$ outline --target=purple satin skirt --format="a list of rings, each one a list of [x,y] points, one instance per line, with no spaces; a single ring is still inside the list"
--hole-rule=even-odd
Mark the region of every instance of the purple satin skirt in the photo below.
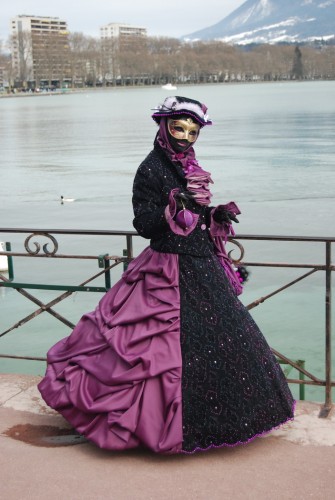
[[[131,263],[121,279],[102,299],[94,312],[84,315],[68,338],[61,340],[48,351],[48,365],[46,375],[39,385],[39,389],[47,404],[62,414],[75,429],[102,448],[118,450],[144,446],[158,452],[179,452],[182,444],[181,354],[180,341],[180,307],[178,277],[178,255],[159,253],[147,248]]]

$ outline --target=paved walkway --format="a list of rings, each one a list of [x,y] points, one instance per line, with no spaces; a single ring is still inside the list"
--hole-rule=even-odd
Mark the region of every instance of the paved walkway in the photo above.
[[[101,450],[75,435],[61,416],[45,406],[36,388],[39,377],[6,374],[0,376],[0,500],[108,500],[180,500],[206,499],[243,500],[303,500],[307,499],[330,500],[335,499],[335,414],[326,419],[318,419],[319,404],[311,403],[298,403],[295,421],[272,433],[269,437],[260,438],[245,446],[210,451],[189,456],[159,456],[146,451],[113,452]]]

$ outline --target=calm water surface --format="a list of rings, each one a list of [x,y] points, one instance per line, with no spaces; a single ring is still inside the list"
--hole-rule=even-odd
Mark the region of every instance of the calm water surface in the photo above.
[[[151,149],[157,126],[150,117],[152,109],[166,97],[166,92],[159,88],[148,88],[84,92],[75,94],[0,99],[0,171],[1,227],[75,228],[92,229],[132,229],[131,193],[133,177],[138,166]],[[197,158],[203,167],[212,172],[214,203],[235,200],[242,210],[238,232],[245,234],[276,234],[322,236],[334,236],[335,180],[335,82],[284,83],[179,87],[178,93],[206,102],[214,125],[203,130],[196,145]],[[272,346],[294,357],[306,359],[307,366],[323,376],[324,324],[324,276],[314,277],[253,310],[253,314]],[[0,339],[0,352],[43,356],[48,346],[69,333],[66,327],[43,314],[22,328]],[[275,261],[318,262],[324,258],[322,246],[296,246],[246,243],[246,258]],[[242,299],[246,304],[298,275],[255,268]],[[36,308],[13,290],[0,290],[0,332]],[[82,313],[95,306],[99,295],[77,294],[57,308],[76,323]],[[72,263],[63,265],[45,266],[46,281],[54,280],[81,279],[82,270]],[[117,250],[104,241],[94,243],[86,238],[77,238],[70,248],[97,254],[122,252],[122,242]],[[13,362],[0,360],[1,371],[44,372],[44,363]],[[15,264],[17,280],[35,280],[33,262],[19,258]],[[10,240],[16,250],[22,245],[22,237],[0,235],[0,240]],[[76,199],[74,203],[60,205],[60,195]],[[44,300],[51,292],[32,292]],[[307,394],[317,399],[319,392],[308,388]],[[138,240],[138,250],[147,243]]]

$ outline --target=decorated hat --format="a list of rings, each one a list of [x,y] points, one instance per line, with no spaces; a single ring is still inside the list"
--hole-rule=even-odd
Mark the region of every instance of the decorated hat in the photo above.
[[[207,107],[199,102],[199,101],[184,97],[176,96],[170,96],[165,99],[163,103],[155,108],[152,117],[158,124],[161,117],[172,117],[178,115],[188,115],[198,122],[201,127],[212,124],[212,122],[209,118],[207,114]]]

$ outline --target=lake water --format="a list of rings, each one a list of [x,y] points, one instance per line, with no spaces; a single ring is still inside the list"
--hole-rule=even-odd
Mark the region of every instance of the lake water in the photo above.
[[[0,171],[1,227],[63,228],[132,230],[131,192],[133,177],[139,164],[151,149],[156,129],[150,111],[166,97],[166,92],[160,88],[125,88],[59,95],[6,98],[0,99]],[[235,200],[242,212],[238,229],[239,234],[334,236],[335,182],[335,82],[291,82],[285,83],[187,86],[178,89],[177,93],[206,102],[214,125],[203,129],[195,148],[199,162],[207,170],[212,171],[214,203]],[[272,346],[295,359],[306,359],[306,368],[324,377],[324,276],[320,273],[251,311]],[[70,333],[66,327],[44,313],[23,327],[0,339],[0,353],[43,356],[52,343]],[[323,262],[324,250],[321,245],[256,243],[245,242],[246,260],[309,262]],[[288,271],[254,268],[242,299],[246,304],[303,273],[303,271]],[[0,289],[0,332],[37,308],[13,291]],[[76,294],[56,308],[76,323],[82,313],[93,308],[99,298],[99,294]],[[73,285],[82,273],[80,267],[58,262],[42,268],[44,281],[72,279]],[[79,248],[82,252],[121,254],[123,248],[110,248],[111,244],[101,239],[94,242],[86,237],[77,237],[71,249]],[[0,371],[44,373],[44,363],[38,362],[0,360]],[[17,281],[36,281],[32,259],[16,259],[15,267]],[[23,236],[0,235],[0,241],[11,241],[14,251],[22,247]],[[307,388],[307,398],[321,398],[319,389]],[[55,296],[50,292],[33,292],[43,300]],[[60,195],[76,199],[73,203],[60,204]],[[147,243],[137,239],[137,252]],[[121,271],[117,270],[113,275],[116,280]]]

